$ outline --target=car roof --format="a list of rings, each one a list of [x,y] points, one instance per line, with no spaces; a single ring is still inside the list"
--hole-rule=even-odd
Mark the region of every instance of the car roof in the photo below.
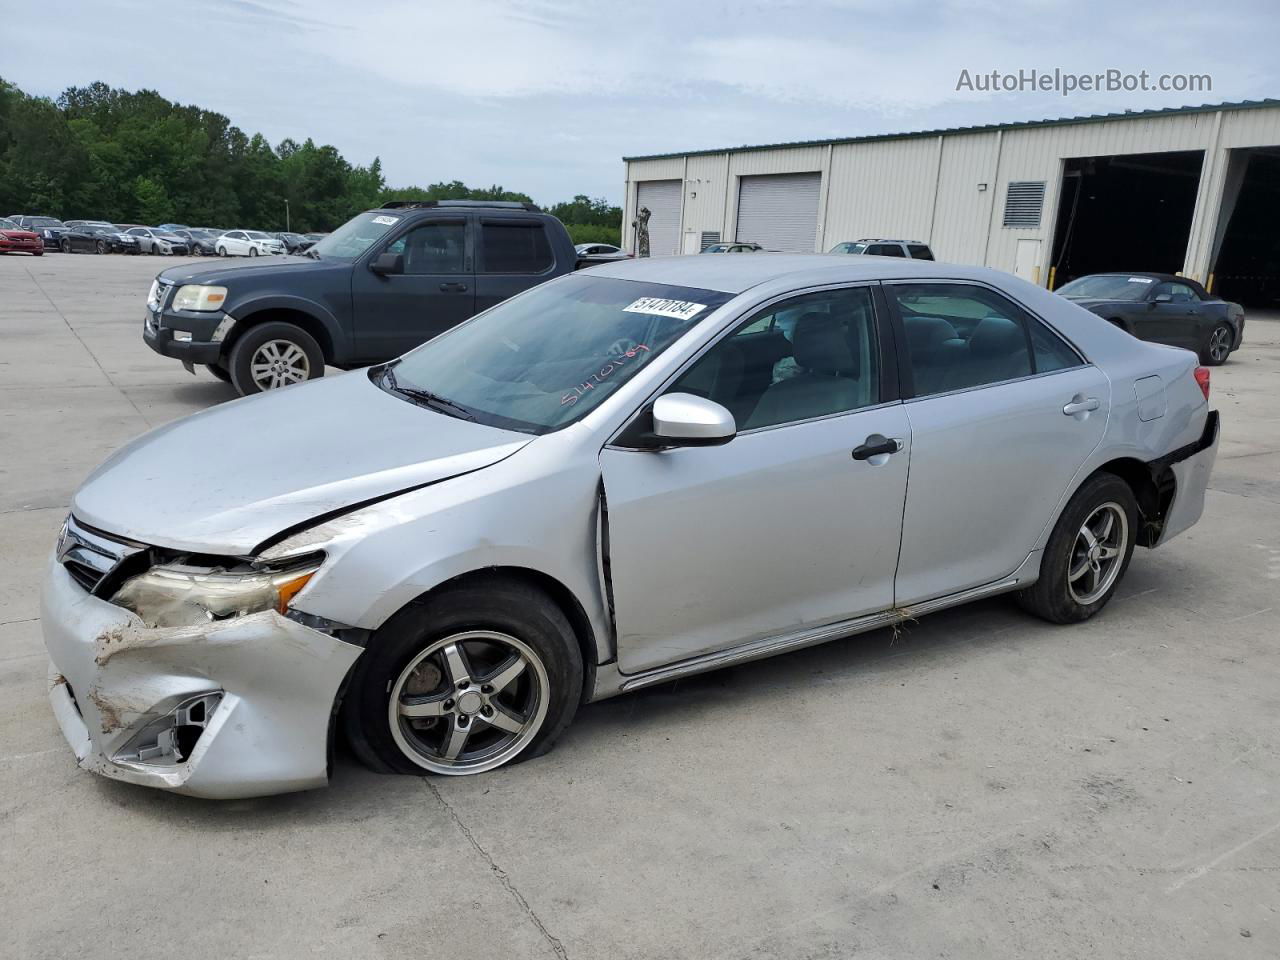
[[[890,238],[861,238],[855,241],[847,241],[857,243],[894,243],[913,244],[927,246],[927,244],[917,240],[909,240]]]
[[[836,254],[788,254],[767,252],[753,258],[678,256],[629,259],[592,267],[590,275],[708,289],[736,294],[763,283],[784,278],[796,280],[797,286],[808,283],[869,281],[887,279],[936,278],[988,280],[996,277],[1007,278],[1008,274],[986,268],[937,263],[933,261],[885,257],[852,257]]]

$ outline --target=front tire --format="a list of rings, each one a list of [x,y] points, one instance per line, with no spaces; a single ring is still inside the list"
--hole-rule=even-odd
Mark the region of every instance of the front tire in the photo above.
[[[1112,597],[1130,562],[1135,544],[1139,521],[1137,504],[1131,488],[1124,480],[1110,473],[1098,473],[1087,480],[1069,501],[1049,538],[1042,558],[1040,576],[1036,583],[1016,595],[1018,602],[1027,610],[1053,623],[1072,623],[1089,619],[1102,609]]]
[[[64,239],[61,243],[60,250],[66,254],[72,254],[73,249],[71,241]]]
[[[216,251],[217,255],[224,258],[227,256],[227,252],[225,246],[219,246]]]
[[[205,364],[206,369],[214,376],[218,379],[224,382],[231,382],[231,374],[228,368],[219,364]]]
[[[384,772],[455,775],[480,773],[546,753],[571,721],[582,697],[583,663],[576,636],[561,609],[543,593],[528,585],[494,576],[479,579],[403,608],[376,632],[356,667],[342,712],[344,728],[355,752],[367,765]]]
[[[1212,330],[1200,357],[1202,364],[1209,366],[1218,366],[1224,364],[1228,358],[1234,341],[1234,332],[1230,325],[1223,323],[1218,323]]]
[[[256,257],[259,255],[257,247],[250,247],[249,252],[249,257]]]
[[[104,255],[109,252],[108,245],[105,241],[100,240],[96,244],[95,248],[98,255]]]
[[[237,340],[230,353],[228,365],[231,381],[241,395],[246,396],[324,376],[324,355],[316,340],[301,328],[286,322],[269,322],[252,327]]]

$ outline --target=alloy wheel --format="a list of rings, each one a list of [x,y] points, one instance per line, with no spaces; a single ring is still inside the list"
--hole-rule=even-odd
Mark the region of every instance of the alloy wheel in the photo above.
[[[1073,599],[1082,606],[1088,606],[1103,597],[1112,586],[1119,574],[1128,546],[1129,524],[1126,512],[1120,504],[1107,501],[1089,514],[1074,540],[1067,574],[1069,591]]]
[[[406,759],[428,771],[450,775],[472,774],[494,769],[516,756],[537,735],[547,714],[550,688],[546,668],[533,648],[508,633],[470,629],[432,642],[407,664],[390,690],[388,718],[393,738]]]
[[[1212,332],[1208,347],[1208,353],[1215,362],[1224,362],[1229,356],[1232,338],[1230,330],[1224,326],[1219,326]]]
[[[269,340],[257,348],[250,361],[250,372],[253,382],[262,390],[269,390],[309,380],[310,361],[300,346],[288,340]]]

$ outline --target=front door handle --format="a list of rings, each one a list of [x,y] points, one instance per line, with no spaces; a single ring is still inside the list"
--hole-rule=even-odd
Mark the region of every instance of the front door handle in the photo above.
[[[440,284],[439,288],[441,292],[467,292],[467,285],[459,282],[446,282]]]
[[[901,440],[887,438],[879,434],[872,434],[860,445],[854,448],[852,452],[852,459],[865,461],[874,457],[891,455],[901,450],[903,445]]]
[[[1100,407],[1100,400],[1096,398],[1085,398],[1080,395],[1076,395],[1071,402],[1067,403],[1063,408],[1063,413],[1068,416],[1095,411]]]

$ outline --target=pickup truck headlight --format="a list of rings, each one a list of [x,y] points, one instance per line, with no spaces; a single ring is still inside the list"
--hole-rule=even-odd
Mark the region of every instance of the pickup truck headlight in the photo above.
[[[150,627],[177,627],[196,626],[273,609],[282,614],[319,568],[319,561],[282,571],[223,572],[178,565],[159,565],[125,582],[112,598],[112,602],[133,611]]]
[[[196,285],[183,285],[177,292],[173,301],[173,309],[200,312],[214,311],[220,309],[225,302],[227,294],[227,288],[220,286]]]

